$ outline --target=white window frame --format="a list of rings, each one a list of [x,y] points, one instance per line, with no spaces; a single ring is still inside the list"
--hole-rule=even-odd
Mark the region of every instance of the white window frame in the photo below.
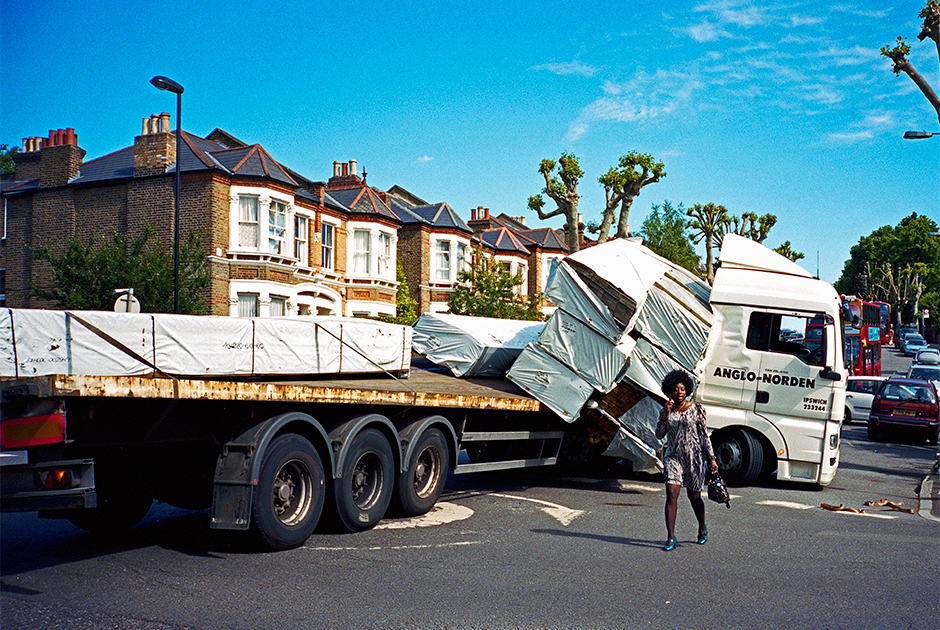
[[[456,272],[458,274],[462,271],[468,270],[469,266],[469,262],[467,254],[469,248],[467,244],[457,241]]]
[[[381,278],[387,278],[391,277],[392,250],[392,242],[393,238],[391,233],[386,232],[379,232],[378,237],[377,274]]]
[[[323,220],[321,228],[321,267],[332,270],[335,268],[336,241],[337,225]]]
[[[259,246],[260,236],[260,195],[240,194],[237,197],[237,229],[236,236],[239,249],[248,249],[257,250]],[[243,240],[243,230],[253,226],[254,234],[254,243],[245,243]],[[254,211],[254,217],[244,215],[246,208],[242,201],[254,201],[253,208],[247,208]]]
[[[365,276],[371,275],[372,255],[372,230],[365,228],[355,228],[352,230],[353,236],[353,257],[352,272],[354,275]]]
[[[287,316],[290,302],[286,296],[276,295],[269,295],[268,313],[270,317],[278,317]],[[280,313],[276,312],[278,310],[282,311]]]
[[[256,317],[260,316],[260,294],[252,292],[239,292],[237,295],[238,306],[237,307],[237,315],[240,317]]]
[[[294,217],[294,231],[293,235],[294,245],[293,251],[294,257],[298,259],[300,265],[305,266],[309,266],[309,228],[312,222],[312,217],[297,212]]]
[[[435,264],[435,280],[444,282],[451,281],[452,277],[451,268],[452,241],[448,239],[436,239],[435,244],[434,256]],[[446,243],[446,248],[442,247]]]
[[[281,199],[271,198],[268,203],[267,220],[267,249],[268,253],[286,256],[285,250],[288,234],[288,217],[290,204]]]

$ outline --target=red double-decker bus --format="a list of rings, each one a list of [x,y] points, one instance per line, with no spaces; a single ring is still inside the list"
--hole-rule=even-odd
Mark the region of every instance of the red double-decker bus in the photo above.
[[[874,301],[870,303],[879,308],[880,314],[880,341],[882,345],[890,344],[893,340],[893,332],[891,326],[891,307],[887,302]]]
[[[879,306],[873,303],[862,300],[854,296],[842,296],[843,302],[851,316],[851,321],[844,322],[843,326],[845,345],[844,354],[846,367],[851,370],[852,375],[861,376],[881,376],[881,310]]]

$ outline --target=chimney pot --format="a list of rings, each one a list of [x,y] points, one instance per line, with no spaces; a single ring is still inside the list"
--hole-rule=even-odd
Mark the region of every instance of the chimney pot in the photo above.
[[[490,211],[489,207],[484,209],[485,213],[485,218],[488,219],[490,218]]]
[[[342,163],[342,176],[345,177],[348,175],[348,164],[346,163]]]
[[[333,164],[333,176],[336,177],[340,176],[341,172],[341,163],[338,161],[334,161]]]
[[[77,135],[75,132],[74,128],[66,128],[66,144],[77,146]]]
[[[167,111],[160,114],[161,126],[161,131],[164,133],[170,133],[170,115]]]
[[[476,208],[472,208],[471,211],[471,220],[474,221],[475,221],[477,217],[477,213]]]
[[[350,175],[356,176],[357,172],[357,161],[355,160],[350,160],[349,164],[350,166]]]

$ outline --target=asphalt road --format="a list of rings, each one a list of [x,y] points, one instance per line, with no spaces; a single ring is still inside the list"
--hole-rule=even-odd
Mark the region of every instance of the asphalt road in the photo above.
[[[776,628],[940,628],[940,521],[921,515],[915,488],[934,460],[934,449],[924,445],[868,441],[863,425],[843,427],[842,466],[828,489],[772,482],[756,487],[732,489],[732,508],[708,504],[710,541],[704,546],[695,545],[696,524],[684,496],[679,503],[678,549],[664,553],[663,489],[659,478],[609,470],[604,474],[577,478],[529,472],[454,477],[435,511],[421,519],[383,522],[378,529],[354,535],[316,534],[302,548],[275,554],[246,550],[242,536],[208,530],[208,514],[156,505],[141,525],[125,535],[103,538],[81,532],[66,522],[41,520],[31,514],[5,514],[0,517],[0,621],[3,629],[100,628],[162,629],[271,628]],[[915,510],[914,514],[863,504],[883,498]],[[820,508],[820,503],[839,504],[865,512],[832,512]]]

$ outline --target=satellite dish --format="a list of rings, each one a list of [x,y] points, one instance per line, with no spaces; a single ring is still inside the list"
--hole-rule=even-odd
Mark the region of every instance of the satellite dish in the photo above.
[[[120,293],[114,304],[114,312],[140,313],[141,307],[139,300],[133,295],[133,289],[123,292]]]

